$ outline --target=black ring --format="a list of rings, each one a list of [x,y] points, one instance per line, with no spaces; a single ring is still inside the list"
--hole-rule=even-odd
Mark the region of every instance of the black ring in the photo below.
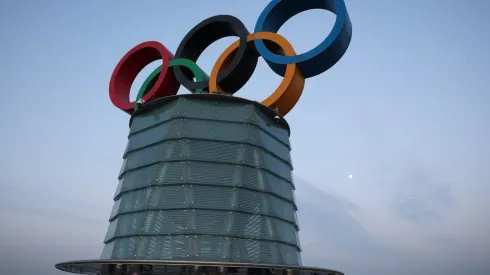
[[[240,45],[237,52],[229,66],[218,75],[218,84],[224,92],[232,94],[242,88],[254,72],[258,62],[258,55],[253,51],[247,47],[247,37],[250,33],[241,20],[231,15],[218,15],[209,18],[198,24],[188,32],[181,42],[175,54],[175,58],[186,58],[196,62],[199,57],[207,47],[219,39],[230,36],[238,36],[240,39]],[[190,90],[202,89],[209,92],[209,81],[193,82],[193,75],[178,66],[174,68],[175,76],[179,83]]]

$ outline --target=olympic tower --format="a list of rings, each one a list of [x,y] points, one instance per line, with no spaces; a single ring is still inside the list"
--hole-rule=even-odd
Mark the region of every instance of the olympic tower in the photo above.
[[[57,264],[57,268],[64,271],[83,274],[286,274],[343,274],[337,271],[302,266],[295,203],[289,140],[290,130],[284,116],[295,106],[303,91],[305,79],[323,73],[338,62],[347,49],[351,39],[351,23],[343,0],[320,0],[298,1],[272,0],[259,17],[254,33],[250,33],[238,18],[228,15],[213,16],[196,25],[183,39],[174,55],[164,46],[155,40],[141,43],[129,51],[116,66],[109,85],[110,98],[114,105],[130,115],[130,131],[117,186],[101,258],[97,260],[74,261]],[[298,56],[288,41],[276,32],[288,19],[300,12],[315,8],[328,9],[338,16],[331,34],[317,47]],[[264,58],[274,72],[285,77],[276,90],[261,103],[233,96],[248,80],[254,71],[260,56]],[[238,40],[227,48],[219,58],[209,75],[202,71],[195,62],[201,53],[213,42],[225,36],[238,36]],[[135,103],[129,100],[130,87],[139,72],[148,64],[161,59],[163,64],[150,74],[140,89]],[[190,90],[190,94],[176,95],[181,85]]]

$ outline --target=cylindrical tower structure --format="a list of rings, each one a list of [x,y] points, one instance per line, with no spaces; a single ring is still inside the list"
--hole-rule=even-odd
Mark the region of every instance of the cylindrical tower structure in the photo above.
[[[265,264],[301,265],[300,248],[296,210],[290,153],[289,128],[285,120],[270,109],[258,103],[237,97],[202,94],[190,94],[163,98],[146,104],[135,113],[131,119],[128,145],[124,154],[124,161],[119,177],[120,181],[114,197],[115,203],[113,208],[101,258],[113,260],[174,260],[235,262]]]
[[[289,127],[283,117],[296,105],[303,91],[305,79],[323,73],[339,61],[350,45],[352,26],[343,0],[328,0],[288,1],[272,0],[264,9],[257,20],[254,33],[250,33],[239,19],[230,15],[218,15],[207,18],[191,29],[180,43],[174,56],[163,44],[156,41],[143,42],[130,49],[117,64],[109,82],[109,98],[115,106],[131,116],[129,139],[123,158],[123,163],[100,259],[62,262],[56,265],[59,270],[83,274],[118,275],[343,275],[342,271],[302,266],[290,152]],[[330,34],[317,46],[305,53],[298,55],[288,41],[276,32],[289,18],[303,11],[319,8],[328,10],[336,14],[337,18]],[[277,89],[260,103],[232,96],[248,81],[256,67],[259,56],[263,57],[271,69],[283,78]],[[208,76],[196,63],[203,51],[216,40],[229,36],[240,37],[222,53]],[[134,103],[130,99],[131,87],[138,74],[148,65],[157,59],[162,62],[143,82]],[[181,85],[193,94],[176,95]]]

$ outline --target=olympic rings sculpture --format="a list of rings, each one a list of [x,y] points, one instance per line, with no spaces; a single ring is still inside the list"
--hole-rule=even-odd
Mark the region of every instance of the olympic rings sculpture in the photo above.
[[[143,103],[163,97],[176,95],[181,84],[192,93],[212,93],[232,95],[242,88],[250,78],[256,68],[259,56],[263,57],[271,69],[284,78],[279,86],[262,104],[273,109],[282,116],[286,115],[297,103],[303,91],[305,79],[316,76],[326,71],[337,63],[346,52],[352,38],[352,26],[343,0],[272,0],[261,13],[255,25],[255,32],[251,34],[239,19],[230,15],[219,15],[211,17],[199,23],[185,35],[174,56],[162,43],[154,41],[143,42],[130,50],[118,63],[111,77],[109,88],[110,99],[116,107],[131,115],[138,107],[138,103]],[[283,24],[293,16],[310,9],[326,9],[336,14],[336,20],[330,34],[318,45],[310,51],[297,55],[289,42],[283,37],[276,33]],[[216,41],[227,36],[237,36],[239,39],[227,48],[220,56],[208,76],[195,62],[207,47]],[[149,75],[140,89],[135,102],[130,102],[130,88],[138,74],[145,66],[156,60],[161,60],[162,64]]]

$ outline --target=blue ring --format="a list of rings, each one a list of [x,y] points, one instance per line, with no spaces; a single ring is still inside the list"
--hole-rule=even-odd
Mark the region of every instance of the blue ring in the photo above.
[[[292,56],[286,56],[278,55],[272,52],[267,48],[262,40],[255,40],[255,45],[258,52],[266,61],[271,69],[279,75],[284,76],[286,65],[296,63],[305,78],[309,78],[320,74],[326,71],[337,63],[345,53],[350,43],[352,35],[352,27],[350,19],[346,9],[344,0],[282,0],[272,0],[261,13],[255,26],[255,32],[277,32],[282,25],[293,16],[310,9],[326,9],[336,14],[336,20],[332,30],[325,40],[313,49],[300,55]]]

